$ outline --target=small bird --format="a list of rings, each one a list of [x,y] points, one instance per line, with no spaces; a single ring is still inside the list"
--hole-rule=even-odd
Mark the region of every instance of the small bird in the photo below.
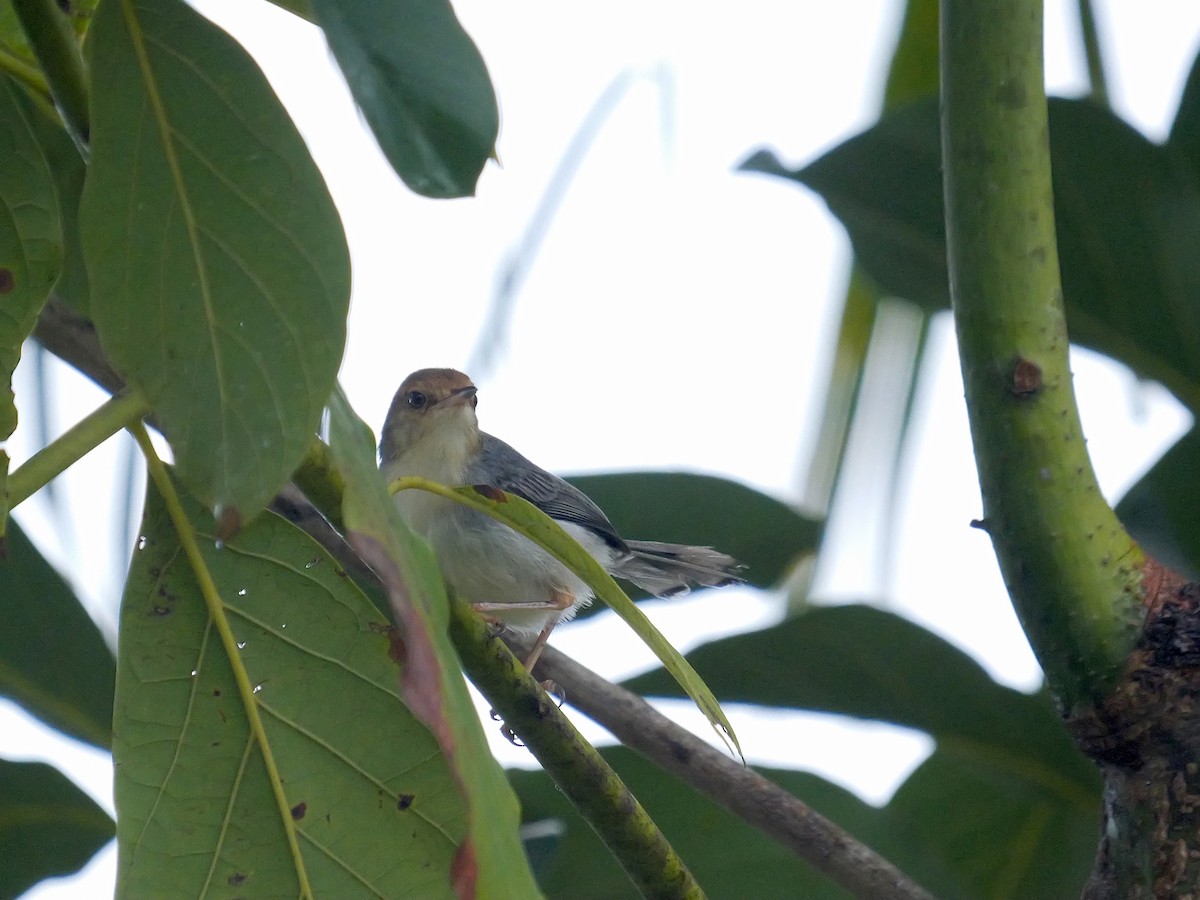
[[[686,592],[691,586],[719,586],[742,581],[739,564],[733,557],[706,547],[622,539],[601,509],[578,489],[528,460],[506,443],[480,430],[476,416],[477,388],[467,375],[452,369],[423,369],[408,375],[395,395],[384,425],[380,445],[381,471],[389,482],[404,476],[418,476],[451,486],[488,486],[518,495],[548,514],[612,575],[626,580],[659,597]],[[459,597],[514,631],[538,635],[525,666],[531,672],[552,629],[594,598],[587,584],[540,547],[500,522],[467,507],[421,490],[401,491],[394,498],[406,523],[431,544],[446,581]]]

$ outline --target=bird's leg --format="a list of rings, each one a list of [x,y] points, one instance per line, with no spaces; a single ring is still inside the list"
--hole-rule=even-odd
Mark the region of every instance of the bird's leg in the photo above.
[[[567,590],[556,589],[551,592],[550,600],[544,601],[536,601],[524,603],[495,603],[483,602],[471,604],[474,609],[484,614],[494,611],[521,609],[554,609],[557,613],[540,632],[524,664],[527,671],[532,672],[552,631],[561,619],[563,614],[575,604],[575,595]]]

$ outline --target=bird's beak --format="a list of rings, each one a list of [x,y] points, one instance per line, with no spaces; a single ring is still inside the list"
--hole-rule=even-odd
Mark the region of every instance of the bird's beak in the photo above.
[[[477,392],[477,388],[473,385],[469,385],[455,390],[439,403],[441,405],[446,406],[469,403],[475,396]]]

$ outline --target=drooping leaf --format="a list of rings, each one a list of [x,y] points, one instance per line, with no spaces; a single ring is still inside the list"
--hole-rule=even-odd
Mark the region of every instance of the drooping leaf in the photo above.
[[[687,656],[723,699],[761,705],[818,710],[892,723],[928,732],[941,744],[974,746],[1000,755],[1014,771],[1046,773],[1037,776],[1076,797],[1098,797],[1099,781],[1094,768],[1075,748],[1045,692],[1030,696],[996,684],[972,658],[912,622],[869,606],[816,607],[775,627],[704,644]],[[679,696],[672,679],[660,669],[628,681],[627,688],[641,694]]]
[[[631,472],[571,477],[567,479],[595,501],[606,512],[620,534],[631,539],[645,539],[714,547],[737,558],[745,567],[742,574],[750,584],[765,588],[777,587],[804,555],[815,551],[822,527],[821,523],[798,512],[790,506],[739,483],[717,477],[687,473]]]
[[[44,878],[68,875],[78,871],[114,834],[114,822],[100,807],[57,769],[44,763],[14,762],[0,759],[0,872],[0,897],[15,898]]]
[[[0,591],[5,625],[0,628],[0,692],[51,726],[81,740],[106,748],[111,744],[115,661],[95,624],[83,608],[70,587],[37,550],[16,523],[10,520],[5,540],[7,558],[0,562]]]
[[[495,95],[483,59],[445,0],[313,0],[312,6],[352,92],[386,157],[406,184],[416,192],[433,198],[472,196],[482,168],[494,154],[499,120]]]
[[[449,610],[444,585],[431,551],[405,527],[377,469],[375,445],[369,428],[357,417],[339,387],[330,403],[330,451],[345,483],[342,514],[350,542],[382,578],[402,631],[403,693],[409,705],[434,734],[457,788],[456,795],[466,806],[466,833],[459,832],[451,876],[459,896],[519,900],[539,896],[518,837],[519,808],[500,768],[491,755],[447,633]]]
[[[468,486],[453,488],[416,476],[405,476],[390,485],[393,490],[424,490],[463,504],[502,522],[547,551],[586,583],[595,592],[595,596],[613,610],[656,655],[676,685],[690,697],[723,739],[740,754],[741,749],[732,727],[713,693],[683,655],[678,652],[595,559],[543,511],[521,497],[490,486]]]
[[[17,413],[11,386],[12,374],[20,358],[21,344],[31,332],[63,263],[62,237],[51,169],[36,139],[30,106],[7,76],[0,76],[0,444],[9,437],[17,425]]]
[[[238,44],[179,0],[116,0],[102,5],[89,38],[93,54],[92,156],[80,212],[80,225],[92,292],[92,314],[109,360],[149,400],[174,452],[181,478],[197,496],[227,517],[249,519],[297,466],[315,431],[342,356],[349,288],[348,254],[339,219],[323,181],[299,135],[256,65]]]
[[[1159,460],[1124,496],[1115,509],[1121,522],[1148,554],[1192,580],[1200,578],[1200,451],[1200,438],[1194,428],[1168,450]]]
[[[213,538],[213,520],[189,502],[188,515],[201,534],[201,551],[234,633],[250,696],[262,722],[265,745],[254,735],[235,673],[161,499],[151,488],[139,548],[135,553],[122,606],[114,740],[118,821],[118,896],[299,896],[304,882],[315,896],[451,897],[450,865],[466,826],[463,806],[435,739],[403,703],[398,686],[400,638],[327,554],[300,531],[272,513],[260,516],[222,549]]]
[[[1161,381],[1194,411],[1200,410],[1200,308],[1200,262],[1193,250],[1200,237],[1200,188],[1171,148],[1155,145],[1111,113],[1088,101],[1050,100],[1049,110],[1058,243],[1068,323],[1072,340],[1122,360],[1141,375]],[[885,289],[934,310],[948,307],[937,104],[929,101],[903,109],[799,171],[788,172],[768,154],[757,154],[744,167],[795,179],[819,192],[849,231],[859,261]]]
[[[736,900],[748,897],[847,898],[851,896],[771,839],[625,747],[609,747],[600,751],[648,810],[711,899]],[[524,822],[559,823],[564,830],[539,872],[539,883],[548,896],[573,900],[634,900],[639,894],[602,844],[544,772],[510,770],[509,777],[521,800]],[[888,834],[882,813],[845,791],[811,774],[782,770],[765,770],[761,773],[850,831],[853,835],[897,861],[898,851],[907,842],[905,833]]]

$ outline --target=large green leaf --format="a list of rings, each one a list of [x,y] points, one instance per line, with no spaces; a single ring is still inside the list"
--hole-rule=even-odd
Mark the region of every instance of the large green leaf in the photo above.
[[[11,387],[12,374],[20,358],[21,345],[30,333],[62,265],[63,247],[53,179],[50,167],[35,136],[35,127],[30,106],[7,76],[0,76],[0,443],[9,438],[17,424],[17,412]]]
[[[1200,188],[1173,148],[1155,145],[1111,113],[1088,101],[1051,100],[1049,109],[1058,245],[1071,339],[1122,360],[1141,375],[1161,381],[1195,412],[1200,409],[1200,265],[1194,249],[1200,237]],[[948,307],[937,103],[927,101],[905,108],[801,170],[789,172],[768,154],[757,154],[745,167],[794,179],[818,191],[849,231],[860,263],[885,289],[935,310]]]
[[[148,399],[174,451],[181,479],[204,501],[232,519],[253,515],[296,467],[313,436],[342,356],[349,288],[348,255],[340,222],[324,183],[295,128],[256,65],[236,42],[178,0],[113,0],[102,5],[89,37],[93,56],[92,157],[79,215],[97,330],[110,360]]]
[[[202,554],[230,622],[265,735],[265,745],[255,738],[232,665],[160,497],[152,490],[123,600],[114,735],[120,896],[299,896],[304,880],[316,897],[450,897],[450,866],[466,828],[464,808],[437,742],[401,700],[398,636],[328,555],[292,525],[271,514],[262,515],[223,548],[213,538],[213,520],[193,507],[188,515],[201,533]],[[289,829],[294,829],[298,858],[289,848]]]
[[[714,547],[735,557],[746,567],[742,573],[749,583],[764,588],[777,587],[804,555],[815,552],[823,524],[802,515],[792,507],[744,485],[720,477],[684,473],[632,472],[574,477],[567,479],[599,504],[622,535],[632,539],[647,539]]]
[[[472,195],[483,167],[494,154],[499,121],[495,95],[482,56],[456,19],[448,0],[313,0],[311,4],[355,98],[391,165],[412,190],[431,197],[458,197]]]
[[[14,522],[10,521],[5,539],[7,558],[0,562],[0,607],[3,611],[4,626],[0,628],[0,693],[13,699],[34,716],[76,738],[105,748],[111,745],[115,659],[98,630],[64,579],[54,570]]]
[[[461,798],[465,800],[467,824],[454,857],[452,875],[458,896],[518,900],[537,897],[537,891],[518,837],[518,806],[498,764],[491,755],[447,631],[450,610],[442,578],[431,550],[405,527],[377,468],[375,443],[370,429],[357,417],[339,387],[330,402],[330,452],[345,484],[342,513],[349,541],[379,575],[385,586],[404,639],[397,649],[403,663],[402,691],[409,705],[434,734]]]
[[[924,853],[922,860],[903,859],[910,870],[942,898],[1019,898],[1023,900],[1052,900],[1079,896],[1094,861],[1101,819],[1098,792],[1086,802],[1070,802],[1045,790],[1044,786],[1004,767],[970,747],[952,746],[936,750],[901,786],[885,810],[890,831],[906,834]]]
[[[114,835],[114,824],[109,816],[58,770],[43,763],[21,763],[0,759],[0,897],[15,898],[44,878],[67,875],[77,871]]]
[[[602,754],[647,809],[710,898],[734,900],[784,897],[845,898],[850,896],[783,847],[625,747],[603,748]],[[638,897],[637,891],[595,835],[544,772],[510,770],[509,777],[520,798],[525,823],[557,820],[565,830],[538,870],[539,882],[548,896],[562,900],[612,900]],[[762,773],[878,849],[894,848],[906,835],[887,835],[879,811],[816,776],[783,770],[767,770]]]
[[[818,710],[892,723],[928,732],[944,747],[974,748],[1013,772],[1070,801],[1091,802],[1098,798],[1099,780],[1093,766],[1075,749],[1046,693],[1028,695],[996,684],[973,659],[915,623],[869,606],[816,607],[775,627],[708,643],[689,653],[689,659],[722,698],[761,705]],[[626,686],[638,693],[677,696],[677,688],[662,669],[632,679]]]
[[[1200,578],[1200,437],[1193,429],[1177,442],[1122,498],[1116,509],[1118,516],[1130,533],[1146,551],[1162,563],[1183,573],[1191,579]]]
[[[1074,747],[1045,691],[1031,696],[996,684],[975,661],[933,634],[897,616],[868,606],[817,607],[776,627],[707,644],[688,656],[722,698],[767,706],[817,710],[882,721],[925,731],[936,739],[937,750],[887,807],[890,832],[919,835],[920,860],[899,853],[894,861],[941,896],[1057,897],[1066,883],[1077,893],[1094,852],[1100,809],[1100,778],[1092,764]],[[676,695],[672,682],[659,670],[632,680],[627,686],[640,693]]]

